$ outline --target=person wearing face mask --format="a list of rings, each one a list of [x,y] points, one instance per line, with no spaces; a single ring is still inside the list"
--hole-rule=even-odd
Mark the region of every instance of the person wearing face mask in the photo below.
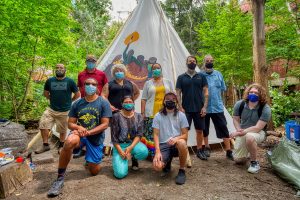
[[[122,64],[117,64],[112,67],[111,73],[114,78],[114,80],[112,80],[103,87],[103,89],[102,96],[107,99],[110,103],[113,113],[120,111],[122,108],[122,99],[126,96],[132,96],[135,101],[138,97],[140,93],[138,86],[134,83],[126,79],[126,67]]]
[[[152,126],[153,118],[161,109],[163,105],[163,99],[166,93],[168,93],[174,91],[174,87],[170,80],[163,78],[161,65],[158,63],[154,63],[156,64],[153,64],[151,69],[152,71],[152,75],[153,79],[148,80],[145,84],[143,88],[142,98],[141,103],[141,114],[143,115],[144,119],[145,129],[144,136],[146,137],[147,141],[149,141],[153,142],[153,131]],[[154,155],[154,151],[153,153],[149,148],[149,155],[152,159]]]
[[[112,142],[114,146],[113,151],[112,165],[113,165],[114,176],[119,179],[124,178],[128,173],[128,161],[133,157],[137,160],[143,160],[147,158],[148,154],[148,149],[144,144],[140,142],[140,138],[143,136],[144,128],[143,118],[141,114],[136,113],[134,110],[134,102],[132,96],[124,96],[122,103],[122,109],[118,112],[113,115],[111,122],[111,136]],[[135,171],[137,166],[132,165],[133,170]]]
[[[208,84],[206,78],[203,74],[195,72],[195,69],[197,65],[197,61],[196,57],[192,56],[188,56],[186,64],[187,64],[187,71],[179,76],[176,83],[176,90],[179,102],[179,109],[186,114],[187,119],[190,126],[192,121],[194,122],[194,126],[196,131],[197,151],[197,157],[202,160],[207,160],[207,156],[206,156],[202,147],[203,139],[203,131],[205,128],[205,119],[206,111],[208,103]]]
[[[97,90],[98,94],[101,95],[102,89],[103,87],[108,81],[105,73],[100,70],[99,71],[96,67],[96,61],[97,61],[94,55],[88,55],[86,58],[86,66],[85,70],[79,73],[78,76],[78,81],[77,85],[80,90],[81,96],[82,97],[86,96],[85,95],[85,88],[84,83],[87,78],[92,78],[96,79],[98,83]]]
[[[266,124],[270,121],[271,117],[271,109],[267,102],[267,97],[265,89],[261,85],[254,83],[246,88],[243,95],[243,99],[237,102],[234,107],[233,120],[236,131],[230,134],[230,138],[235,138],[234,151],[234,156],[236,164],[244,164],[247,160],[248,154],[250,154],[250,165],[248,169],[248,173],[258,173],[260,169],[259,163],[257,159],[257,145],[264,141],[266,137]]]
[[[207,113],[205,117],[205,121],[204,138],[205,146],[201,147],[204,149],[204,154],[208,157],[210,157],[210,150],[208,140],[209,131],[210,123],[210,119],[212,119],[216,132],[218,138],[223,139],[225,147],[226,153],[226,157],[231,160],[233,159],[232,151],[230,147],[230,141],[229,132],[227,126],[227,122],[224,113],[224,107],[222,97],[222,92],[226,91],[226,86],[222,74],[218,71],[213,68],[213,57],[210,55],[206,55],[204,58],[204,69],[201,73],[206,77],[208,84],[209,95],[208,106],[206,111]]]
[[[35,151],[36,155],[50,150],[50,147],[48,141],[50,129],[51,130],[55,123],[56,125],[56,130],[60,135],[60,141],[58,149],[58,153],[63,146],[66,137],[67,131],[67,123],[68,113],[71,107],[71,103],[75,100],[80,97],[80,94],[77,87],[75,82],[71,79],[65,76],[66,72],[66,67],[62,64],[57,64],[56,66],[55,77],[52,77],[47,80],[44,86],[44,96],[50,101],[50,105],[44,112],[40,120],[39,124],[39,128],[41,132],[43,144],[40,148]],[[72,97],[72,93],[75,95]]]
[[[188,150],[187,149],[187,145],[188,129],[189,125],[185,114],[178,110],[178,102],[176,94],[172,92],[168,92],[164,97],[163,104],[163,108],[155,116],[153,120],[153,129],[155,149],[155,155],[153,161],[153,166],[156,171],[162,171],[161,177],[165,177],[171,170],[171,164],[173,157],[179,156],[179,170],[175,180],[176,184],[181,185],[185,183],[186,179],[185,171],[185,167],[187,159]]]
[[[103,144],[105,136],[104,130],[108,128],[109,120],[112,116],[112,113],[108,101],[97,94],[97,87],[98,83],[94,78],[89,78],[84,81],[86,96],[73,103],[70,112],[69,111],[68,127],[71,131],[71,133],[67,138],[59,157],[58,171],[58,175],[48,192],[48,197],[54,197],[59,195],[64,184],[64,178],[66,171],[66,169],[71,159],[72,153],[77,151],[81,147],[86,146],[86,152],[85,158],[88,171],[94,176],[98,174],[100,170],[100,165],[103,155]]]

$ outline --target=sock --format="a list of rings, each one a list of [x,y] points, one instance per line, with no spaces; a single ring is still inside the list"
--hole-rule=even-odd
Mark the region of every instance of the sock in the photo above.
[[[206,148],[205,147],[205,145],[202,145],[202,149]]]
[[[57,176],[58,180],[60,178],[64,178],[65,172],[66,172],[66,168],[58,168],[58,178]]]
[[[43,143],[44,146],[49,146],[49,144],[47,143]]]
[[[64,142],[59,142],[59,148],[64,146]]]

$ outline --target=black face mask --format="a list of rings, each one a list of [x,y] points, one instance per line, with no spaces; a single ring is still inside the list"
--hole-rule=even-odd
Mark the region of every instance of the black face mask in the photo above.
[[[213,67],[213,63],[206,63],[205,66],[207,69],[212,69]]]
[[[170,101],[166,101],[165,104],[166,108],[170,110],[174,109],[176,107],[176,103],[174,101],[168,100]]]
[[[187,67],[192,70],[195,70],[196,66],[196,63],[190,63],[186,65],[188,66]]]
[[[56,73],[56,77],[61,78],[65,76],[65,72],[64,71],[56,70],[55,73]]]

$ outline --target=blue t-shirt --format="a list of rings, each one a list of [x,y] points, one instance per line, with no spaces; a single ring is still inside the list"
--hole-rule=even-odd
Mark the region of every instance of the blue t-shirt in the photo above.
[[[70,109],[72,102],[72,93],[74,93],[78,92],[78,89],[75,82],[71,79],[67,77],[61,80],[59,80],[55,77],[50,77],[46,82],[43,89],[50,92],[50,108],[54,110],[54,111],[63,112],[70,110]]]
[[[112,113],[109,102],[101,97],[100,95],[95,101],[91,102],[86,101],[85,98],[82,98],[73,104],[69,113],[69,117],[77,118],[77,124],[89,130],[93,129],[101,124],[101,118],[108,118],[112,117]],[[93,145],[98,145],[103,144],[105,136],[104,131],[95,135],[87,136],[88,141],[89,140]]]
[[[215,70],[212,70],[214,71],[210,74],[209,74],[204,71],[200,72],[206,77],[208,84],[208,89],[209,93],[208,106],[206,112],[209,113],[220,113],[224,112],[224,109],[222,97],[222,92],[225,91],[226,91],[226,86],[222,75],[219,71]]]

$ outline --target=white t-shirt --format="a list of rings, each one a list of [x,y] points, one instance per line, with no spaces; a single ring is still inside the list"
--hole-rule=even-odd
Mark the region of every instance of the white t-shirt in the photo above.
[[[160,112],[156,114],[153,120],[152,128],[160,129],[159,130],[159,142],[162,143],[166,143],[171,137],[175,137],[181,135],[181,129],[189,127],[189,125],[186,117],[185,114],[179,111],[175,117],[173,113],[169,113],[165,115],[161,113]]]

